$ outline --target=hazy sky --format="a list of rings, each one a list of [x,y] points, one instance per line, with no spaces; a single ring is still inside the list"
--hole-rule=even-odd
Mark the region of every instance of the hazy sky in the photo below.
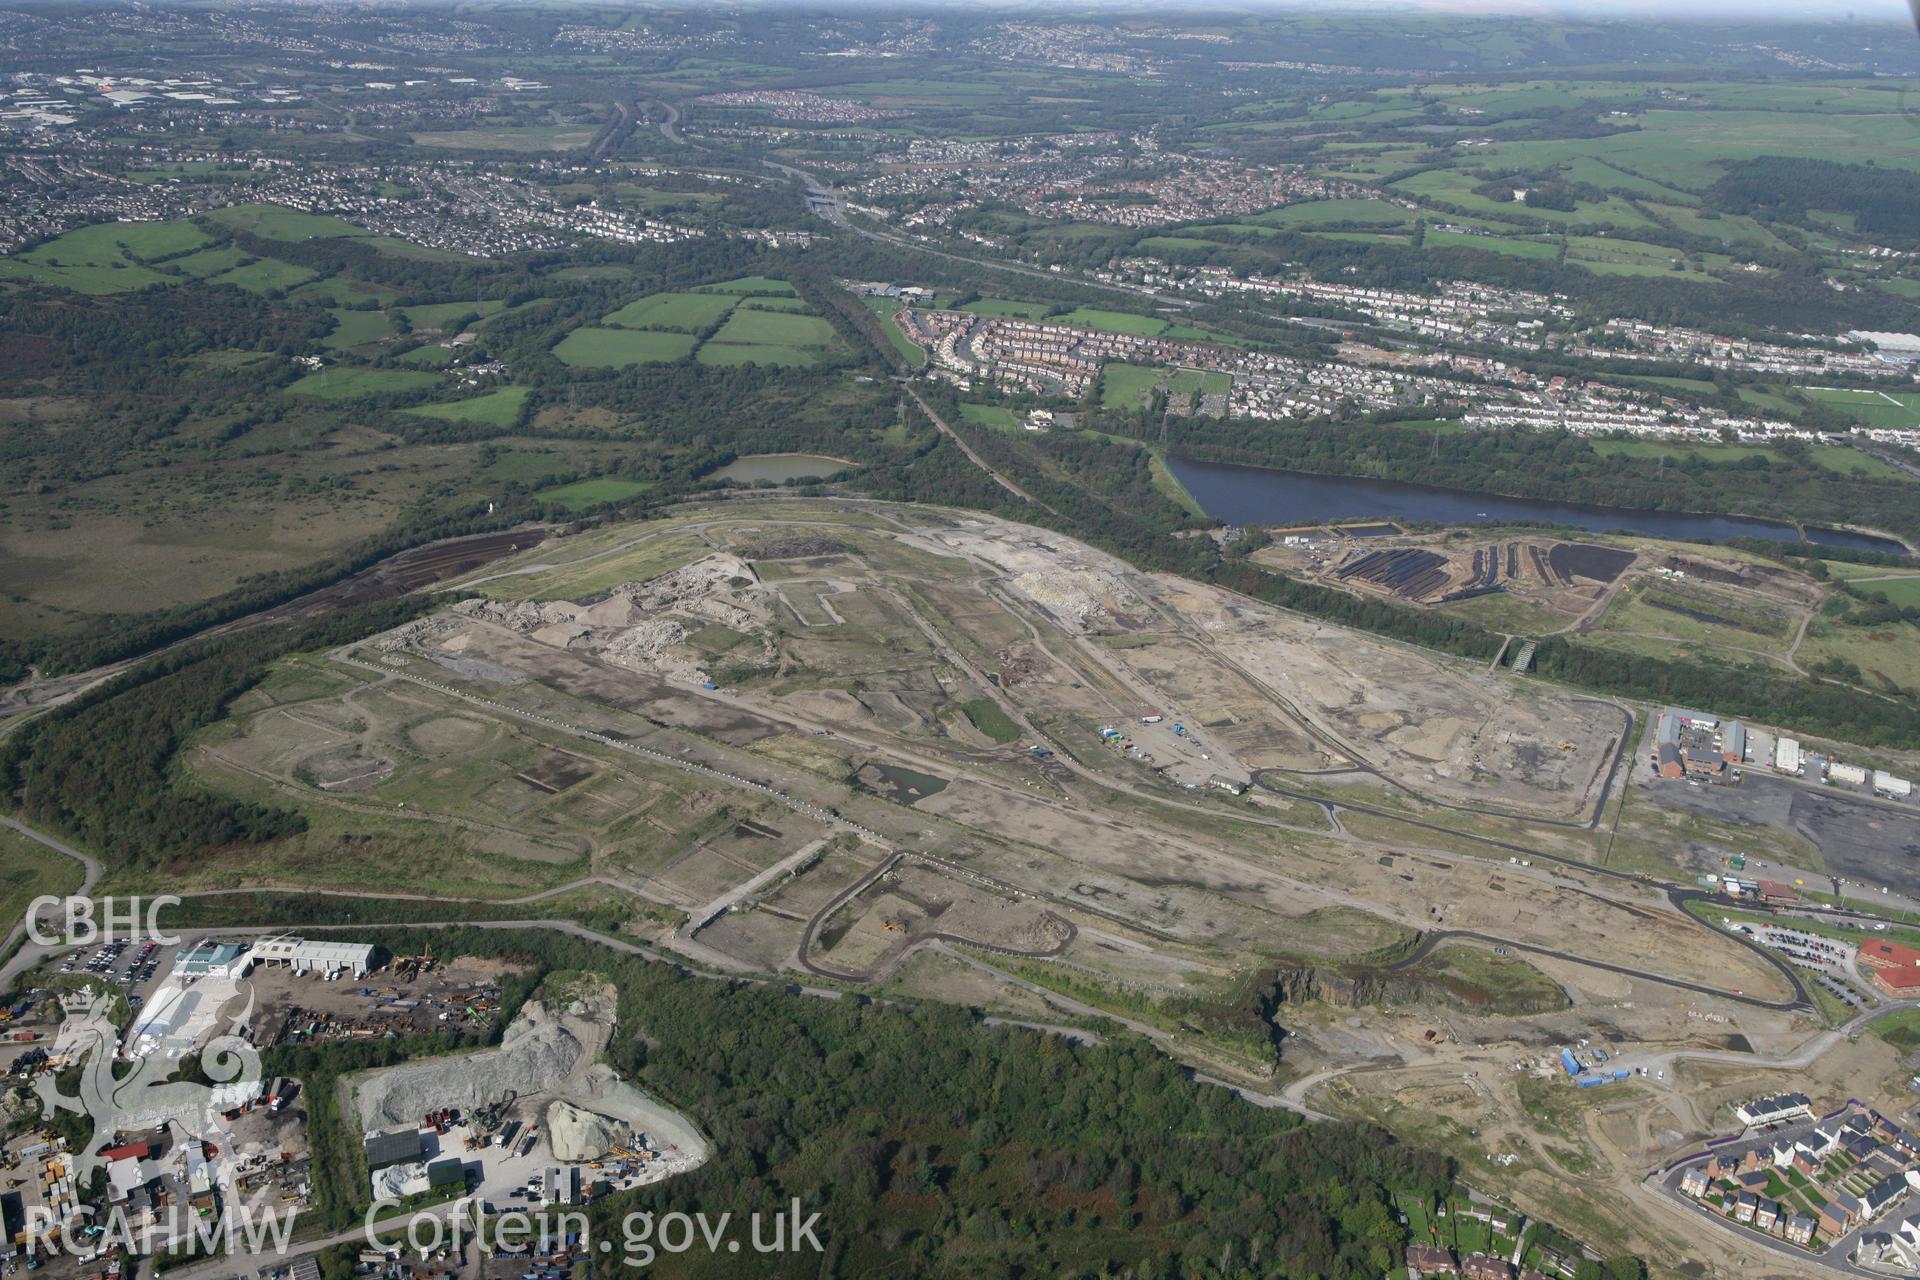
[[[1920,0],[1393,0],[1375,5],[1359,0],[1277,0],[1284,7],[1290,3],[1303,7],[1336,8],[1350,11],[1389,10],[1412,8],[1434,11],[1613,17],[1641,14],[1671,18],[1690,15],[1717,18],[1843,21],[1849,19],[1877,23],[1900,20],[1917,23],[1914,11]]]

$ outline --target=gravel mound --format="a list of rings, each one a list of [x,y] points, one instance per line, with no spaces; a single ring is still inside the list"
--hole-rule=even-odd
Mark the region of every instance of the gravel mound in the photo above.
[[[505,1032],[499,1047],[475,1053],[434,1058],[371,1072],[357,1082],[355,1096],[362,1127],[367,1130],[419,1124],[429,1111],[450,1106],[470,1110],[514,1096],[541,1093],[571,1074],[582,1053],[582,1045],[541,1003],[529,1002]]]
[[[548,1108],[546,1118],[548,1136],[555,1156],[563,1162],[575,1163],[601,1159],[615,1145],[627,1145],[630,1134],[629,1126],[623,1121],[578,1107],[563,1100],[556,1100]]]

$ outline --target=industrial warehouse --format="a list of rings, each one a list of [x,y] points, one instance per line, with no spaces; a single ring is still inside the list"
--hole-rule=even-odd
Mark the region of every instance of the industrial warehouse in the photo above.
[[[1836,756],[1805,752],[1797,738],[1769,734],[1738,721],[1723,721],[1701,713],[1668,707],[1659,714],[1652,765],[1661,778],[1719,782],[1740,780],[1743,765],[1758,764],[1778,774],[1869,794],[1883,800],[1908,801],[1914,786],[1909,779],[1839,760]]]
[[[594,974],[572,974],[558,993],[537,989],[502,1030],[502,979],[518,966],[426,953],[391,956],[369,943],[278,935],[250,941],[206,937],[177,945],[169,958],[158,943],[108,944],[41,963],[68,972],[84,957],[90,984],[124,985],[133,1015],[115,1037],[111,1002],[22,1001],[7,1008],[10,1079],[29,1088],[99,1067],[101,1051],[136,1064],[131,1074],[167,1087],[131,1090],[85,1147],[48,1129],[26,1128],[7,1140],[0,1161],[36,1172],[31,1189],[0,1198],[14,1256],[27,1244],[30,1270],[61,1260],[44,1231],[37,1246],[25,1241],[29,1214],[114,1213],[126,1219],[142,1253],[166,1248],[196,1223],[304,1204],[312,1192],[310,1112],[299,1080],[246,1073],[228,1083],[194,1085],[172,1080],[181,1062],[208,1048],[216,1035],[236,1035],[261,1052],[280,1043],[454,1035],[475,1048],[341,1076],[349,1134],[365,1155],[367,1202],[418,1208],[468,1196],[491,1212],[524,1200],[528,1207],[577,1205],[686,1172],[706,1160],[707,1142],[689,1122],[622,1079],[602,1060],[614,1019],[613,988]],[[92,1160],[105,1172],[105,1202],[86,1206]],[[77,1018],[101,1028],[102,1040],[70,1034]],[[548,1280],[565,1280],[569,1270],[545,1250]]]

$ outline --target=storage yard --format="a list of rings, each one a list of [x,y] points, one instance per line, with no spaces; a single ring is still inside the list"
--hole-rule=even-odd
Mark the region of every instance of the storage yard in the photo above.
[[[1912,858],[1920,849],[1920,807],[1912,804],[1913,784],[1904,776],[1805,749],[1797,737],[1680,708],[1665,708],[1656,719],[1644,764],[1633,772],[1631,785],[1659,806],[1720,818],[1738,828],[1795,833],[1819,854],[1820,888],[1857,897],[1861,891],[1902,894],[1909,903],[1920,897],[1920,877]]]
[[[1288,532],[1254,555],[1259,562],[1361,591],[1378,592],[1408,603],[1443,605],[1500,593],[1570,619],[1588,610],[1599,596],[1641,558],[1633,549],[1532,537],[1486,538],[1392,532],[1361,537],[1341,528]]]
[[[707,1158],[707,1142],[687,1120],[620,1078],[601,1058],[614,1029],[616,992],[590,972],[550,979],[518,1011],[495,1047],[435,1055],[338,1078],[351,1141],[362,1147],[369,1180],[362,1198],[435,1202],[468,1194],[500,1210],[512,1201],[573,1206],[696,1168]],[[159,991],[177,990],[194,1008],[223,1011],[221,1021],[170,1019],[159,1029],[143,1014],[117,1033],[121,1054],[137,1063],[164,1052],[164,1064],[132,1068],[162,1075],[230,1028],[262,1051],[283,1042],[457,1033],[482,1044],[502,1015],[500,981],[513,970],[497,961],[423,954],[393,956],[335,934],[319,941],[282,935],[226,939],[213,935],[163,950]],[[246,1076],[208,1090],[204,1104],[181,1109],[182,1097],[135,1090],[118,1111],[93,1117],[117,1123],[77,1150],[52,1129],[24,1127],[0,1149],[0,1163],[33,1174],[17,1208],[68,1215],[84,1200],[95,1154],[107,1177],[106,1205],[162,1247],[197,1219],[213,1219],[243,1203],[259,1214],[305,1204],[313,1193],[313,1102],[300,1079]],[[59,1035],[23,1047],[10,1064],[14,1081],[42,1086],[83,1060],[102,1071],[95,1040],[75,1027],[101,1027],[105,1049],[117,1046],[110,1005],[68,1010]],[[56,1256],[54,1274],[70,1274]]]
[[[353,1076],[345,1085],[350,1106],[363,1129],[372,1196],[401,1198],[453,1184],[500,1207],[511,1199],[574,1205],[604,1194],[657,1181],[698,1166],[707,1157],[707,1143],[686,1120],[622,1081],[598,1059],[613,1029],[615,994],[605,983],[586,980],[547,1001],[526,1002],[495,1048],[418,1060]]]

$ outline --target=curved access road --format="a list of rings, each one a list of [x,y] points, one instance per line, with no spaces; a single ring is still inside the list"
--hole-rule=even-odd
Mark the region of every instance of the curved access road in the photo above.
[[[16,819],[0,816],[0,826],[14,831],[22,836],[79,862],[83,870],[82,883],[73,896],[89,896],[103,874],[102,865],[89,855]],[[55,949],[28,944],[15,952],[0,969],[0,991],[8,990],[18,976],[37,964]],[[0,947],[0,953],[11,950],[24,939],[27,922],[25,916],[10,929]]]
[[[1428,932],[1409,956],[1384,967],[1389,972],[1403,970],[1425,959],[1440,945],[1452,939],[1468,939],[1516,951],[1522,951],[1581,966],[1775,1012],[1793,1012],[1812,1007],[1812,1001],[1797,973],[1755,943],[1749,947],[1782,972],[1797,996],[1792,1000],[1772,1001],[1537,945],[1512,940],[1473,930],[1443,930]]]

